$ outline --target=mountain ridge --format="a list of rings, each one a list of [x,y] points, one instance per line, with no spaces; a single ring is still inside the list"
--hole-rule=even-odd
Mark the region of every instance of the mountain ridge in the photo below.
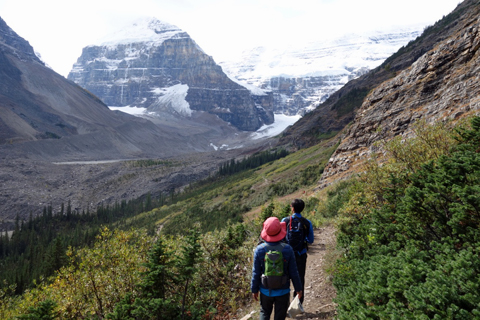
[[[264,148],[262,139],[246,141],[250,133],[243,132],[215,116],[202,112],[197,112],[190,117],[179,119],[172,116],[143,118],[112,110],[96,96],[47,67],[35,54],[33,48],[0,19],[0,176],[3,182],[0,186],[0,210],[6,222],[11,223],[17,213],[24,220],[30,212],[35,216],[40,214],[46,201],[59,205],[63,202],[70,201],[74,207],[78,208],[140,197],[153,190],[161,194],[181,188],[195,180],[206,177],[219,163],[243,153],[248,154],[251,148]],[[153,172],[139,168],[128,169],[128,163],[144,159],[155,159],[160,163]],[[174,166],[174,170],[163,168],[162,161],[171,160],[185,165]],[[242,146],[248,149],[234,149]],[[185,169],[186,163],[191,167]]]

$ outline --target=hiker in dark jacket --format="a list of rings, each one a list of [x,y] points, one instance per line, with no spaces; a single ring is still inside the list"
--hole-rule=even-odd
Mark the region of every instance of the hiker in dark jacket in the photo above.
[[[310,220],[302,217],[301,213],[305,207],[304,201],[300,199],[296,199],[291,202],[291,216],[283,218],[281,222],[286,224],[286,229],[287,235],[285,241],[291,245],[294,250],[297,269],[301,278],[302,288],[304,291],[308,244],[312,244],[314,240],[313,226]],[[296,223],[300,223],[297,227],[302,229],[293,233],[292,226],[295,227]],[[295,237],[295,233],[301,233],[302,235],[299,239]],[[303,304],[304,298],[303,294],[299,301]],[[294,223],[291,222],[295,219]]]
[[[302,294],[301,287],[301,282],[296,265],[294,252],[290,245],[282,242],[286,234],[285,223],[281,223],[276,217],[269,217],[263,224],[263,228],[261,236],[265,243],[259,244],[255,249],[253,266],[251,284],[251,290],[254,299],[258,301],[259,291],[260,293],[260,320],[265,320],[269,319],[274,308],[274,320],[285,320],[287,311],[290,301],[290,278],[292,281],[296,292],[301,298]],[[283,255],[284,265],[284,273],[287,277],[285,283],[279,289],[272,289],[266,288],[262,282],[262,276],[265,272],[265,257],[268,250],[276,250],[280,248]]]

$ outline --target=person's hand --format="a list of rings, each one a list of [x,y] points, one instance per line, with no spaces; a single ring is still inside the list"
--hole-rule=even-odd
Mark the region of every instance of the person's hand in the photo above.
[[[257,291],[256,293],[252,293],[252,297],[257,301],[258,301],[258,297],[259,293]]]
[[[300,291],[296,292],[296,293],[299,299],[301,299],[303,294],[303,291]]]

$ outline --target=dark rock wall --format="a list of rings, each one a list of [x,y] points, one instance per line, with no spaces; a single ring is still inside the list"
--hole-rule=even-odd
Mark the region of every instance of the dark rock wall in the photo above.
[[[136,43],[102,47],[96,46],[86,47],[68,77],[70,79],[99,97],[109,106],[122,106],[133,105],[147,108],[154,103],[160,95],[158,90],[178,84],[187,84],[189,88],[186,99],[192,110],[204,111],[217,115],[222,119],[242,130],[253,131],[265,124],[273,123],[273,103],[269,100],[273,98],[268,95],[261,98],[255,97],[245,88],[229,79],[211,57],[205,54],[186,33],[181,33],[173,38],[166,40],[159,45],[152,45],[148,43]]]

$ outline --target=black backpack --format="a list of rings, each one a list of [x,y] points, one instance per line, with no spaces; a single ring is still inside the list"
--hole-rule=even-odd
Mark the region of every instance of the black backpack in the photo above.
[[[307,243],[305,239],[309,231],[310,225],[308,220],[303,217],[300,218],[292,216],[293,217],[287,217],[285,221],[287,226],[287,230],[286,239],[287,243],[293,248],[294,252],[300,252],[306,247],[308,251]]]

